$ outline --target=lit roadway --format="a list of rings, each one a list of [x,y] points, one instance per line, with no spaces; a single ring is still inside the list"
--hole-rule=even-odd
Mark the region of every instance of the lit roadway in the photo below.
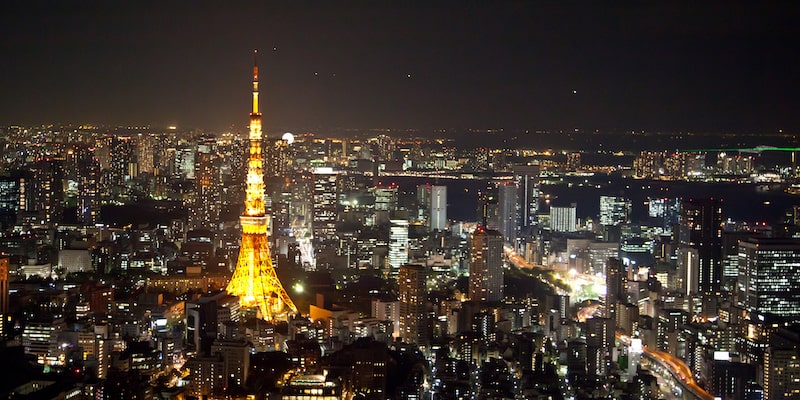
[[[680,359],[661,351],[647,347],[643,347],[643,355],[657,362],[666,367],[681,385],[698,398],[705,400],[714,400],[715,398],[697,384],[689,367]],[[616,334],[617,339],[630,346],[630,339],[626,336]]]

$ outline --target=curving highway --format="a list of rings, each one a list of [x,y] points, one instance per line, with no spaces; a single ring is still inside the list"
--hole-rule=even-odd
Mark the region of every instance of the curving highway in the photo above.
[[[673,376],[678,382],[698,399],[707,400],[713,400],[716,398],[697,384],[690,369],[682,360],[671,355],[665,352],[647,347],[643,347],[643,355],[667,368]],[[630,340],[627,336],[616,334],[617,339],[626,345],[630,345]]]

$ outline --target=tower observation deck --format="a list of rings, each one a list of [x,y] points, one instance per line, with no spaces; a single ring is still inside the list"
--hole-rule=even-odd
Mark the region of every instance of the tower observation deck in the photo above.
[[[269,244],[269,217],[266,213],[264,201],[265,188],[263,170],[262,143],[262,115],[259,108],[258,69],[257,62],[254,62],[253,74],[252,111],[250,115],[249,138],[249,152],[246,188],[245,208],[240,220],[242,228],[242,238],[236,268],[227,289],[228,293],[239,297],[241,306],[245,308],[255,308],[260,318],[267,320],[279,319],[290,313],[296,313],[297,309],[279,280],[273,266]]]

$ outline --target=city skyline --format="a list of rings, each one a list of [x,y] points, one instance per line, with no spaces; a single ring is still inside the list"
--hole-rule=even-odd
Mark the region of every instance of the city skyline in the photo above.
[[[242,56],[259,47],[263,56],[267,129],[283,127],[332,128],[336,127],[567,129],[618,131],[634,129],[763,132],[796,131],[800,121],[793,111],[800,103],[800,96],[791,89],[798,84],[795,46],[799,29],[791,23],[800,12],[800,6],[787,2],[712,2],[699,5],[659,4],[607,7],[597,5],[541,3],[462,4],[445,2],[432,5],[388,3],[239,3],[223,8],[204,2],[139,3],[132,5],[93,2],[66,5],[43,2],[12,2],[3,5],[1,50],[7,62],[0,66],[0,87],[4,88],[0,119],[2,124],[76,123],[174,125],[218,130],[245,125],[238,111],[247,105],[237,94],[249,83],[240,77],[247,68]]]
[[[6,2],[0,9],[0,85],[0,356],[8,367],[0,382],[0,397],[112,400],[171,399],[513,399],[668,398],[773,400],[800,395],[800,167],[797,162],[800,95],[796,94],[800,6],[787,2],[656,3],[602,6],[579,2],[237,2],[221,7],[210,2],[144,1],[129,4],[93,1],[80,3]]]

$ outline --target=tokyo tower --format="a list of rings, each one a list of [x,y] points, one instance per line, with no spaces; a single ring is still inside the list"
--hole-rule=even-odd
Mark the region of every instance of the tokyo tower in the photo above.
[[[249,131],[249,156],[246,187],[245,209],[240,221],[242,228],[242,236],[237,265],[227,289],[228,293],[239,297],[241,306],[247,308],[255,308],[260,318],[271,320],[287,312],[296,313],[297,309],[280,282],[273,267],[268,241],[268,229],[270,218],[266,214],[264,200],[265,187],[263,173],[262,142],[262,115],[259,110],[258,91],[258,65],[254,61],[253,76],[253,100]]]

